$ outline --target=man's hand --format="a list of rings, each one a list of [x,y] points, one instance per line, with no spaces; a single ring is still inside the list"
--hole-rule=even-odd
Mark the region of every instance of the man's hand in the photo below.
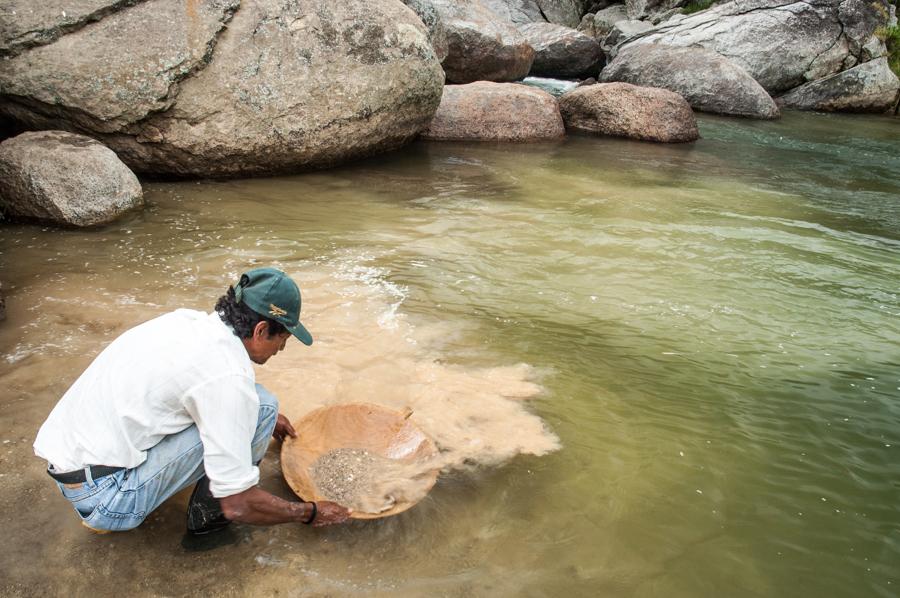
[[[287,435],[293,438],[297,438],[297,433],[288,419],[283,414],[279,413],[273,433],[273,437],[279,441],[283,441]]]
[[[313,527],[320,527],[342,523],[348,519],[352,511],[336,503],[328,501],[321,501],[316,503],[317,509],[317,513],[315,518],[312,523]]]
[[[224,516],[233,521],[255,525],[269,525],[287,522],[302,523],[308,522],[313,510],[313,504],[308,502],[287,501],[273,495],[255,486],[240,493],[219,499]],[[333,502],[323,501],[317,504],[317,512],[312,524],[316,527],[344,522],[351,512]]]

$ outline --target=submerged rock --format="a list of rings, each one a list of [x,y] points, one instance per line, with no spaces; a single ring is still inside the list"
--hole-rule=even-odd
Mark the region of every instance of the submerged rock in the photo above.
[[[401,146],[424,129],[439,104],[444,76],[421,21],[404,6],[395,0],[329,2],[325,0],[222,0],[185,3],[180,0],[148,0],[130,7],[123,4],[98,22],[71,31],[54,42],[27,50],[0,65],[1,113],[27,129],[61,128],[84,132],[103,140],[131,167],[140,172],[193,176],[232,176],[303,170],[328,166]]]
[[[534,51],[516,27],[488,9],[477,0],[431,0],[444,22],[448,43],[448,54],[442,63],[448,81],[454,83],[469,83],[475,81],[513,81],[521,79],[529,73],[534,57]]]
[[[858,112],[887,112],[895,106],[900,89],[900,80],[890,69],[887,57],[882,57],[829,77],[808,83],[791,91],[777,100],[784,107],[807,110]]]
[[[25,132],[0,144],[0,210],[5,216],[79,227],[107,223],[128,210],[142,205],[143,199],[141,186],[134,174],[120,161],[112,151],[91,138],[62,131]]]
[[[562,96],[559,101],[560,109],[567,129],[597,134],[616,136],[648,141],[671,142],[687,142],[699,139],[699,132],[694,114],[686,100],[677,93],[663,89],[636,86],[626,83],[599,83],[591,86],[580,87]]]
[[[764,119],[771,119],[779,117],[779,110],[771,97],[744,69],[713,51],[698,47],[686,48],[669,46],[662,44],[641,44],[627,47],[618,53],[615,59],[601,72],[600,80],[606,82],[621,81],[641,86],[663,88],[676,92],[684,97],[695,110],[714,113]]]
[[[708,9],[667,22],[626,42],[619,50],[634,44],[661,43],[683,47],[698,46],[713,50],[741,66],[773,96],[810,81],[826,77],[856,65],[879,23],[884,24],[888,14],[887,0],[735,0],[714,5]]]
[[[423,138],[437,140],[484,140],[521,141],[562,138],[565,130],[556,99],[545,91],[514,83],[475,82],[470,84],[445,86],[440,106],[430,126],[423,134]]]
[[[576,77],[584,75],[597,75],[602,64],[603,54],[598,42],[590,36],[571,28],[548,23],[531,23],[518,26],[520,30],[529,44],[533,47],[535,54],[530,74],[563,77]]]

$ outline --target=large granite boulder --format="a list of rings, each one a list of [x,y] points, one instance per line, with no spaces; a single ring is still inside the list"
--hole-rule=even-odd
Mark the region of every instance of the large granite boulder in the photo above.
[[[670,142],[689,142],[699,138],[699,132],[694,114],[686,100],[676,93],[664,89],[640,87],[625,83],[600,83],[595,85],[580,87],[562,96],[559,100],[560,110],[567,129],[595,134],[617,136],[647,141]]]
[[[522,24],[532,22],[548,22],[576,28],[590,1],[581,0],[482,0],[487,7],[507,21],[517,24]]]
[[[622,21],[629,20],[625,6],[621,4],[616,4],[593,13],[586,14],[582,19],[577,29],[590,36],[595,38],[598,42],[604,40],[617,22]]]
[[[596,76],[602,64],[603,54],[599,43],[591,37],[569,27],[547,23],[527,23],[518,27],[535,52],[534,60],[530,71],[530,75],[562,77]]]
[[[480,80],[495,81],[513,81],[521,79],[529,73],[535,52],[516,27],[488,9],[478,0],[431,0],[441,17],[447,34],[448,54],[442,63],[448,81],[454,83],[467,83]]]
[[[773,96],[810,81],[820,79],[854,66],[863,59],[864,48],[879,25],[884,23],[888,15],[887,0],[733,0],[681,18],[668,21],[625,42],[619,49],[635,44],[658,43],[687,47],[700,46],[716,51],[742,67]]]
[[[848,70],[798,87],[778,99],[779,103],[785,107],[806,110],[858,112],[886,112],[893,108],[900,92],[900,81],[888,66],[888,59],[884,57],[859,65]]]
[[[562,138],[565,130],[556,99],[548,93],[542,90],[514,83],[476,82],[464,85],[448,85],[444,87],[443,96],[440,106],[430,126],[423,134],[423,138],[437,140],[482,140],[525,141]]]
[[[606,82],[620,81],[642,86],[668,89],[682,95],[695,110],[714,113],[764,119],[771,119],[779,117],[779,110],[771,97],[744,69],[717,53],[700,47],[681,48],[659,44],[643,44],[630,46],[619,52],[614,60],[601,72],[600,80]]]
[[[327,166],[401,146],[424,129],[438,106],[444,76],[420,19],[396,0],[330,2],[323,0],[210,0],[203,2],[176,0],[147,0],[132,6],[123,1],[97,22],[87,23],[46,44],[25,50],[0,64],[0,113],[24,128],[40,129],[61,128],[84,132],[105,142],[135,171],[190,176],[230,176],[302,170]]]
[[[432,46],[439,61],[443,61],[446,57],[449,51],[446,33],[442,19],[433,4],[428,0],[400,0],[414,11],[424,24],[428,32],[428,38]]]
[[[91,138],[62,131],[25,132],[0,144],[0,211],[6,217],[40,221],[63,225],[83,227],[106,223],[128,210],[143,204],[142,188],[136,177],[117,157],[111,150]]]

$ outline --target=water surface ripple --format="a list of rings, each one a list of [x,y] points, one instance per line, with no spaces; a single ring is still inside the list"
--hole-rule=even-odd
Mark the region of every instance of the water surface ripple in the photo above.
[[[900,588],[900,119],[788,113],[776,123],[701,117],[702,141],[676,147],[580,136],[551,144],[516,145],[416,143],[401,152],[327,172],[275,179],[147,184],[148,209],[97,231],[63,231],[3,225],[0,248],[10,319],[0,327],[0,382],[5,387],[0,427],[18,450],[0,466],[25,491],[47,501],[36,523],[45,539],[64,529],[59,546],[24,542],[22,550],[0,555],[0,576],[18,585],[53,583],[30,571],[36,562],[63,568],[75,550],[98,568],[124,546],[136,549],[147,592],[188,592],[164,572],[189,562],[215,574],[234,593],[271,594],[274,590],[405,595],[892,597]],[[562,449],[542,457],[520,456],[503,465],[446,474],[424,502],[401,517],[314,533],[292,527],[239,531],[239,542],[202,555],[172,548],[182,525],[181,505],[168,506],[144,529],[116,537],[117,548],[83,535],[28,457],[30,440],[51,405],[100,347],[131,324],[178,305],[205,308],[230,278],[252,263],[276,263],[318,288],[349,283],[335,294],[350,303],[363,287],[375,303],[370,338],[402,321],[409,331],[440,331],[415,340],[435,361],[466,369],[528,363],[544,390],[529,406],[561,441]],[[354,367],[390,367],[391,357],[373,338],[372,353]],[[264,486],[288,496],[273,462],[264,471]],[[3,514],[12,539],[36,532]],[[317,308],[315,291],[303,301],[323,313],[348,308],[339,301]],[[66,579],[69,589],[86,582],[73,571]]]

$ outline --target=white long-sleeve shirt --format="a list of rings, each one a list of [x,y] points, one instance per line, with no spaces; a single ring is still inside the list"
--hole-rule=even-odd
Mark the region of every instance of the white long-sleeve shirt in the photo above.
[[[65,472],[81,469],[87,465],[102,465],[134,468],[146,460],[146,451],[168,436],[196,424],[203,444],[204,465],[212,494],[219,498],[239,493],[257,484],[260,472],[252,463],[251,443],[257,426],[259,403],[252,364],[241,341],[216,313],[180,309],[144,323],[124,333],[103,350],[60,400],[40,429],[34,444],[35,454],[47,460],[56,471]]]

